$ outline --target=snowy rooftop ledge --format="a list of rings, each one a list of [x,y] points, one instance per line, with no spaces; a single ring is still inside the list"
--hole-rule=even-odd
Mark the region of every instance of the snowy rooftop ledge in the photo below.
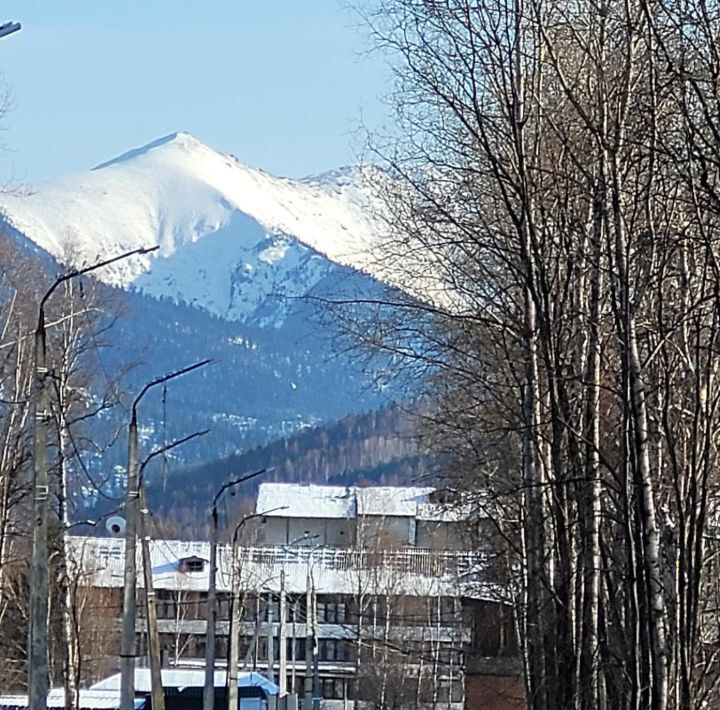
[[[487,554],[469,551],[442,551],[407,549],[377,551],[340,548],[293,548],[274,546],[241,548],[239,562],[242,587],[247,590],[280,590],[281,572],[285,577],[285,588],[288,593],[305,593],[308,568],[312,568],[317,590],[321,593],[357,594],[359,587],[370,593],[442,596],[459,594],[496,601],[504,599],[505,594],[499,586],[482,580],[487,561]],[[182,561],[192,558],[208,561],[210,551],[208,543],[157,540],[151,542],[151,561],[155,589],[191,591],[205,591],[208,587],[208,564],[202,565],[202,570],[188,570]],[[68,544],[84,584],[90,586],[120,588],[123,584],[124,558],[124,539],[69,536]],[[218,549],[217,589],[221,592],[231,591],[232,561],[230,546],[220,545]]]
[[[256,513],[268,512],[266,517],[301,518],[350,519],[360,516],[397,517],[413,517],[430,520],[458,520],[468,516],[468,509],[444,507],[431,502],[431,495],[437,490],[432,487],[376,486],[364,487],[274,483],[263,483],[259,486],[256,508]]]

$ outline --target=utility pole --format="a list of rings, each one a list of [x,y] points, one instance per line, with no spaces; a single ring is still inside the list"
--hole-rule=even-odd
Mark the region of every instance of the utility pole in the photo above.
[[[279,623],[279,631],[278,635],[279,651],[279,696],[284,697],[287,693],[287,650],[286,633],[287,601],[285,591],[285,571],[283,568],[280,573]]]
[[[216,501],[214,501],[211,513],[210,560],[207,600],[206,655],[205,666],[205,679],[203,697],[203,710],[214,710],[214,681],[215,659],[215,634],[217,617],[216,598],[217,543],[218,527],[218,517]]]
[[[120,710],[134,710],[135,687],[134,679],[136,647],[135,637],[136,631],[136,607],[137,565],[136,552],[137,530],[137,512],[139,491],[138,482],[138,466],[137,408],[134,403],[128,433],[128,462],[125,504],[126,523],[125,536],[125,553],[122,630],[120,659],[121,665],[121,687]]]
[[[306,611],[305,656],[304,700],[303,705],[303,710],[310,710],[313,705],[313,678],[312,673],[314,652],[313,611],[312,612],[314,597],[312,587],[312,579],[310,561],[309,559],[306,580]]]
[[[142,555],[143,565],[145,595],[148,649],[151,679],[152,710],[165,710],[164,693],[162,682],[161,665],[161,651],[157,620],[156,596],[153,583],[149,528],[147,519],[149,512],[146,499],[145,488],[141,482],[140,487],[141,523]]]
[[[218,503],[224,492],[230,488],[243,483],[265,473],[269,469],[263,469],[227,482],[221,486],[213,498],[211,511],[210,552],[210,566],[208,583],[205,670],[203,697],[203,710],[214,710],[214,698],[215,644],[217,615],[216,592],[217,560],[218,514]]]
[[[296,649],[297,642],[296,625],[298,612],[299,598],[296,597],[293,603],[292,612],[291,643],[291,680],[290,693],[297,694],[296,677],[297,666]]]
[[[238,673],[239,651],[239,627],[241,619],[241,611],[239,590],[241,569],[240,571],[236,545],[234,540],[232,555],[233,572],[232,577],[231,616],[229,626],[229,642],[227,680],[228,710],[238,710]]]
[[[238,710],[238,673],[239,651],[239,627],[241,619],[240,593],[241,571],[239,557],[239,534],[244,524],[253,516],[245,516],[235,528],[232,541],[232,562],[231,616],[229,626],[229,643],[227,676],[228,710]]]
[[[57,278],[41,299],[38,308],[38,320],[34,338],[35,373],[33,387],[34,409],[33,456],[33,517],[32,546],[29,579],[28,685],[28,710],[46,710],[49,685],[48,658],[48,538],[49,482],[47,451],[48,441],[47,425],[49,420],[47,350],[45,307],[50,297],[60,285],[72,279],[131,256],[155,251],[158,247],[137,249],[77,270],[72,270]],[[2,25],[0,29],[0,37],[18,29]]]
[[[43,298],[35,338],[34,425],[34,479],[32,551],[30,577],[29,642],[28,657],[29,677],[28,684],[30,710],[46,710],[49,685],[48,672],[48,650],[47,627],[48,605],[48,499],[49,493],[47,451],[47,428],[49,416],[47,389],[48,372],[46,365],[46,337]]]
[[[274,683],[275,682],[274,669],[274,662],[275,658],[274,649],[274,616],[272,592],[269,589],[268,593],[267,610],[267,645],[268,663],[267,672],[269,680]]]
[[[204,360],[147,383],[133,401],[128,432],[128,456],[127,483],[125,505],[126,522],[125,539],[125,556],[121,653],[121,677],[120,710],[134,710],[135,686],[135,663],[136,649],[135,638],[136,632],[137,538],[140,486],[138,451],[138,431],[137,416],[139,404],[147,392],[152,388],[208,364],[211,360]]]
[[[319,710],[320,706],[319,660],[319,644],[317,630],[317,603],[316,592],[314,584],[314,580],[311,572],[312,608],[313,658],[313,710]]]

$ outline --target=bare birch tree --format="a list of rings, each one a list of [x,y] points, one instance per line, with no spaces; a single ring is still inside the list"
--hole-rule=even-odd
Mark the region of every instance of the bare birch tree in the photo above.
[[[517,593],[528,708],[689,708],[716,701],[718,635],[708,538],[717,491],[717,363],[720,274],[717,269],[720,149],[717,37],[720,13],[716,4],[603,0],[599,2],[385,0],[367,17],[376,40],[389,53],[396,69],[397,136],[374,147],[385,161],[387,179],[375,181],[388,208],[388,237],[379,269],[412,296],[376,304],[375,323],[359,322],[355,334],[360,341],[414,367],[434,408],[423,415],[426,442],[443,457],[454,483],[482,492],[483,504],[495,525]]]

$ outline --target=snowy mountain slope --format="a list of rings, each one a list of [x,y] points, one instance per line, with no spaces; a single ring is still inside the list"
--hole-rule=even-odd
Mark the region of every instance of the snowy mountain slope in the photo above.
[[[119,262],[95,274],[108,284],[128,290],[111,296],[122,302],[121,314],[106,337],[110,346],[100,355],[103,372],[127,373],[122,386],[130,395],[159,375],[209,357],[215,364],[171,388],[168,408],[159,390],[143,401],[144,451],[194,431],[211,430],[167,457],[177,466],[211,461],[353,413],[372,411],[405,395],[385,376],[391,365],[378,357],[371,366],[349,349],[332,347],[337,333],[329,322],[333,314],[319,301],[302,297],[312,295],[347,300],[385,295],[384,280],[373,278],[373,253],[380,230],[361,170],[350,168],[303,180],[278,179],[209,148],[188,134],[175,134],[123,155],[88,172],[39,184],[25,194],[0,194],[0,210],[7,222],[5,232],[56,273],[56,260],[78,266],[140,247],[159,245],[158,253]],[[86,463],[95,473],[112,473],[110,494],[122,489],[127,447],[121,437],[108,449],[92,455]],[[118,408],[89,424],[92,440],[107,443],[125,429],[125,410]]]
[[[165,296],[204,308],[216,315],[235,320],[256,320],[256,312],[279,295],[301,296],[311,291],[316,283],[333,274],[354,280],[353,270],[368,268],[379,225],[373,217],[375,206],[362,186],[360,169],[350,168],[303,180],[282,179],[240,164],[234,157],[217,152],[186,133],[177,132],[98,166],[92,171],[36,185],[25,194],[2,195],[0,206],[11,226],[60,260],[78,265],[143,246],[160,245],[160,250],[151,256],[140,256],[113,264],[97,274],[105,282],[127,288],[133,286],[155,297]]]

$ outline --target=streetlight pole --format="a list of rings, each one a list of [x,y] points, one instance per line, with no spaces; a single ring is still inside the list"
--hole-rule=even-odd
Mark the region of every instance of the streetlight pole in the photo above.
[[[203,710],[214,710],[214,681],[215,659],[215,645],[217,614],[216,595],[218,519],[218,503],[223,494],[230,488],[243,483],[265,473],[268,469],[258,471],[227,482],[222,485],[213,498],[211,510],[210,549],[210,562],[208,586],[206,620],[206,641],[205,670],[203,696]]]
[[[33,525],[29,585],[28,688],[28,710],[46,710],[49,685],[48,660],[48,534],[49,482],[47,452],[48,440],[47,428],[49,420],[47,350],[45,307],[50,297],[60,285],[72,279],[131,256],[150,253],[160,247],[136,249],[81,269],[72,270],[57,278],[40,300],[38,311],[38,320],[34,338],[35,372],[33,387],[34,411],[33,468]]]
[[[144,579],[148,651],[151,679],[152,710],[165,710],[164,690],[162,685],[161,662],[161,648],[158,630],[156,598],[153,581],[150,548],[150,537],[147,519],[149,512],[146,499],[145,488],[141,483],[139,488],[141,509],[141,517],[140,522],[142,546],[143,575]]]
[[[134,675],[135,671],[136,597],[137,575],[137,538],[140,486],[138,451],[138,432],[137,413],[140,402],[147,392],[154,387],[206,365],[211,361],[207,359],[156,379],[146,384],[133,401],[128,432],[128,463],[125,507],[126,519],[122,632],[121,643],[121,677],[120,710],[133,710],[135,691]],[[158,672],[154,677],[156,684]]]
[[[306,626],[305,641],[305,662],[304,695],[303,710],[310,710],[313,706],[313,690],[314,680],[311,669],[313,665],[315,650],[315,640],[314,625],[313,621],[314,615],[313,607],[314,603],[314,597],[313,582],[310,559],[308,562],[308,567],[306,579],[306,614],[305,622]]]

